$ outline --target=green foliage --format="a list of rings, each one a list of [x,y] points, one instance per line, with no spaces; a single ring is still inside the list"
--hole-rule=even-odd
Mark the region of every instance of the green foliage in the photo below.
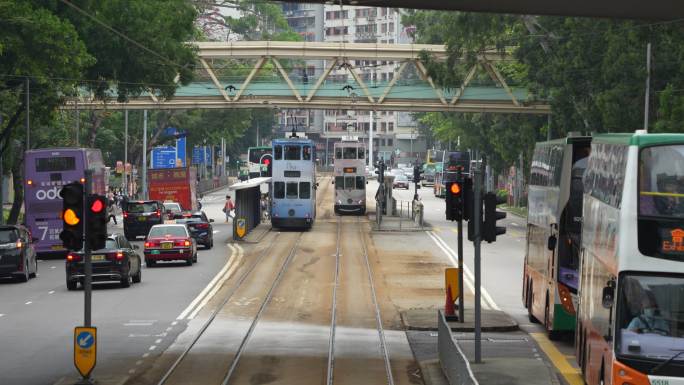
[[[452,88],[460,84],[479,53],[492,49],[512,54],[517,61],[497,63],[497,67],[509,83],[528,88],[537,97],[550,101],[553,113],[550,127],[545,118],[534,116],[493,116],[486,114],[426,114],[421,117],[422,122],[433,129],[436,137],[443,142],[460,137],[462,147],[476,148],[487,153],[498,167],[514,164],[520,151],[528,161],[534,141],[544,140],[549,129],[554,137],[565,136],[569,131],[618,132],[631,131],[643,127],[643,120],[646,68],[646,44],[652,43],[651,103],[650,130],[661,132],[684,132],[681,122],[684,117],[684,96],[681,85],[684,80],[684,31],[680,21],[669,23],[580,18],[517,16],[454,12],[414,11],[404,18],[404,23],[416,26],[416,40],[422,43],[446,44],[449,55],[447,63],[430,62],[428,68],[432,76],[444,87]]]

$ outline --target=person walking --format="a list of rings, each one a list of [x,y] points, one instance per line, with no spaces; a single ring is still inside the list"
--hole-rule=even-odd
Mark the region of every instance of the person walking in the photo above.
[[[231,211],[234,210],[235,206],[232,200],[230,195],[226,195],[226,201],[224,205],[223,210],[226,216],[226,224],[230,219],[235,217],[231,215]]]
[[[112,193],[110,191],[110,194],[107,200],[107,219],[108,223],[112,218],[114,220],[114,224],[117,225],[116,212],[117,205]]]

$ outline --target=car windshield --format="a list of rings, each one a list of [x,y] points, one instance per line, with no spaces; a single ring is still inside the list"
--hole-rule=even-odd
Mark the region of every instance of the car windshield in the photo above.
[[[1,230],[0,231],[0,243],[7,243],[16,242],[18,239],[18,235],[16,230],[14,229],[3,229]]]
[[[406,181],[407,179],[407,177],[403,174],[398,174],[395,178],[396,180],[401,181]]]
[[[118,245],[115,239],[111,239],[107,238],[105,242],[105,249],[118,249]]]
[[[640,356],[653,359],[668,359],[684,349],[684,275],[661,276],[649,275],[629,275],[622,278],[620,285],[620,294],[618,298],[617,314],[619,330],[617,337],[616,352],[620,355]],[[676,359],[684,362],[684,354]]]
[[[653,216],[673,218],[684,218],[684,145],[672,145],[668,146],[661,146],[649,147],[642,150],[640,156],[640,171],[639,214],[646,216]]]
[[[154,226],[150,231],[148,237],[154,237],[175,236],[187,236],[186,230],[184,226]]]
[[[180,212],[182,211],[180,205],[177,203],[164,203],[164,210],[166,211],[170,211],[175,213]]]
[[[157,211],[157,204],[152,202],[148,203],[132,202],[133,203],[128,203],[127,208],[128,212],[132,213],[136,213],[153,212]]]

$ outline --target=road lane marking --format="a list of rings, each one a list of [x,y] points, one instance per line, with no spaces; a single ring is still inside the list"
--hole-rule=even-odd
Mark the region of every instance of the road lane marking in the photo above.
[[[2,317],[6,314],[0,314],[0,317]]]
[[[157,346],[155,345],[151,345],[153,346],[150,346],[148,350],[152,351],[156,349]]]
[[[162,341],[162,339],[157,339],[155,342],[155,344],[160,344]]]
[[[219,233],[219,230],[213,230],[213,234]]]
[[[51,266],[50,269],[56,269],[56,266]]]
[[[224,266],[199,294],[195,298],[180,314],[176,319],[179,320],[185,319],[195,308],[199,304],[203,303],[205,304],[204,300],[208,295],[216,286],[222,278],[233,266],[238,264],[235,263],[236,258],[235,257],[237,250],[232,244],[228,244],[231,250],[231,255],[227,262]]]
[[[49,294],[54,294],[55,292],[56,291],[52,290],[47,293]]]
[[[32,301],[28,301],[24,304],[27,305],[33,304],[32,303]]]
[[[148,357],[149,357],[150,353],[148,352],[147,352],[143,354],[142,357],[144,359]]]
[[[130,374],[134,374],[136,370],[135,369],[131,369],[127,372]]]
[[[237,269],[244,255],[244,249],[240,245],[236,245],[237,251],[238,249],[238,254],[236,258],[232,258],[234,262],[231,267],[224,275],[221,279],[205,297],[202,301],[188,317],[188,319],[194,319],[199,312],[220,289],[223,285],[233,274]]]
[[[431,232],[427,232],[428,234],[435,242],[447,255],[452,261],[454,266],[458,266],[458,255],[450,248],[446,242],[442,239],[438,235]],[[500,310],[493,299],[486,289],[482,285],[481,290],[482,296],[491,309],[496,310]],[[474,277],[472,273],[465,263],[464,263],[463,267],[465,280],[469,287],[474,292]]]
[[[551,362],[564,378],[569,385],[583,385],[584,383],[579,369],[572,366],[568,361],[565,355],[558,350],[546,336],[545,333],[530,333],[530,336],[534,338]]]

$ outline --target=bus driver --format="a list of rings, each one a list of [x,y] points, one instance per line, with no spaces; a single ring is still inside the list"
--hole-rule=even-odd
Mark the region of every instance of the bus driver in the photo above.
[[[627,328],[630,331],[638,333],[655,333],[665,335],[670,335],[670,328],[668,323],[661,315],[657,305],[656,301],[647,295],[644,295],[641,304],[641,312],[631,320]]]

